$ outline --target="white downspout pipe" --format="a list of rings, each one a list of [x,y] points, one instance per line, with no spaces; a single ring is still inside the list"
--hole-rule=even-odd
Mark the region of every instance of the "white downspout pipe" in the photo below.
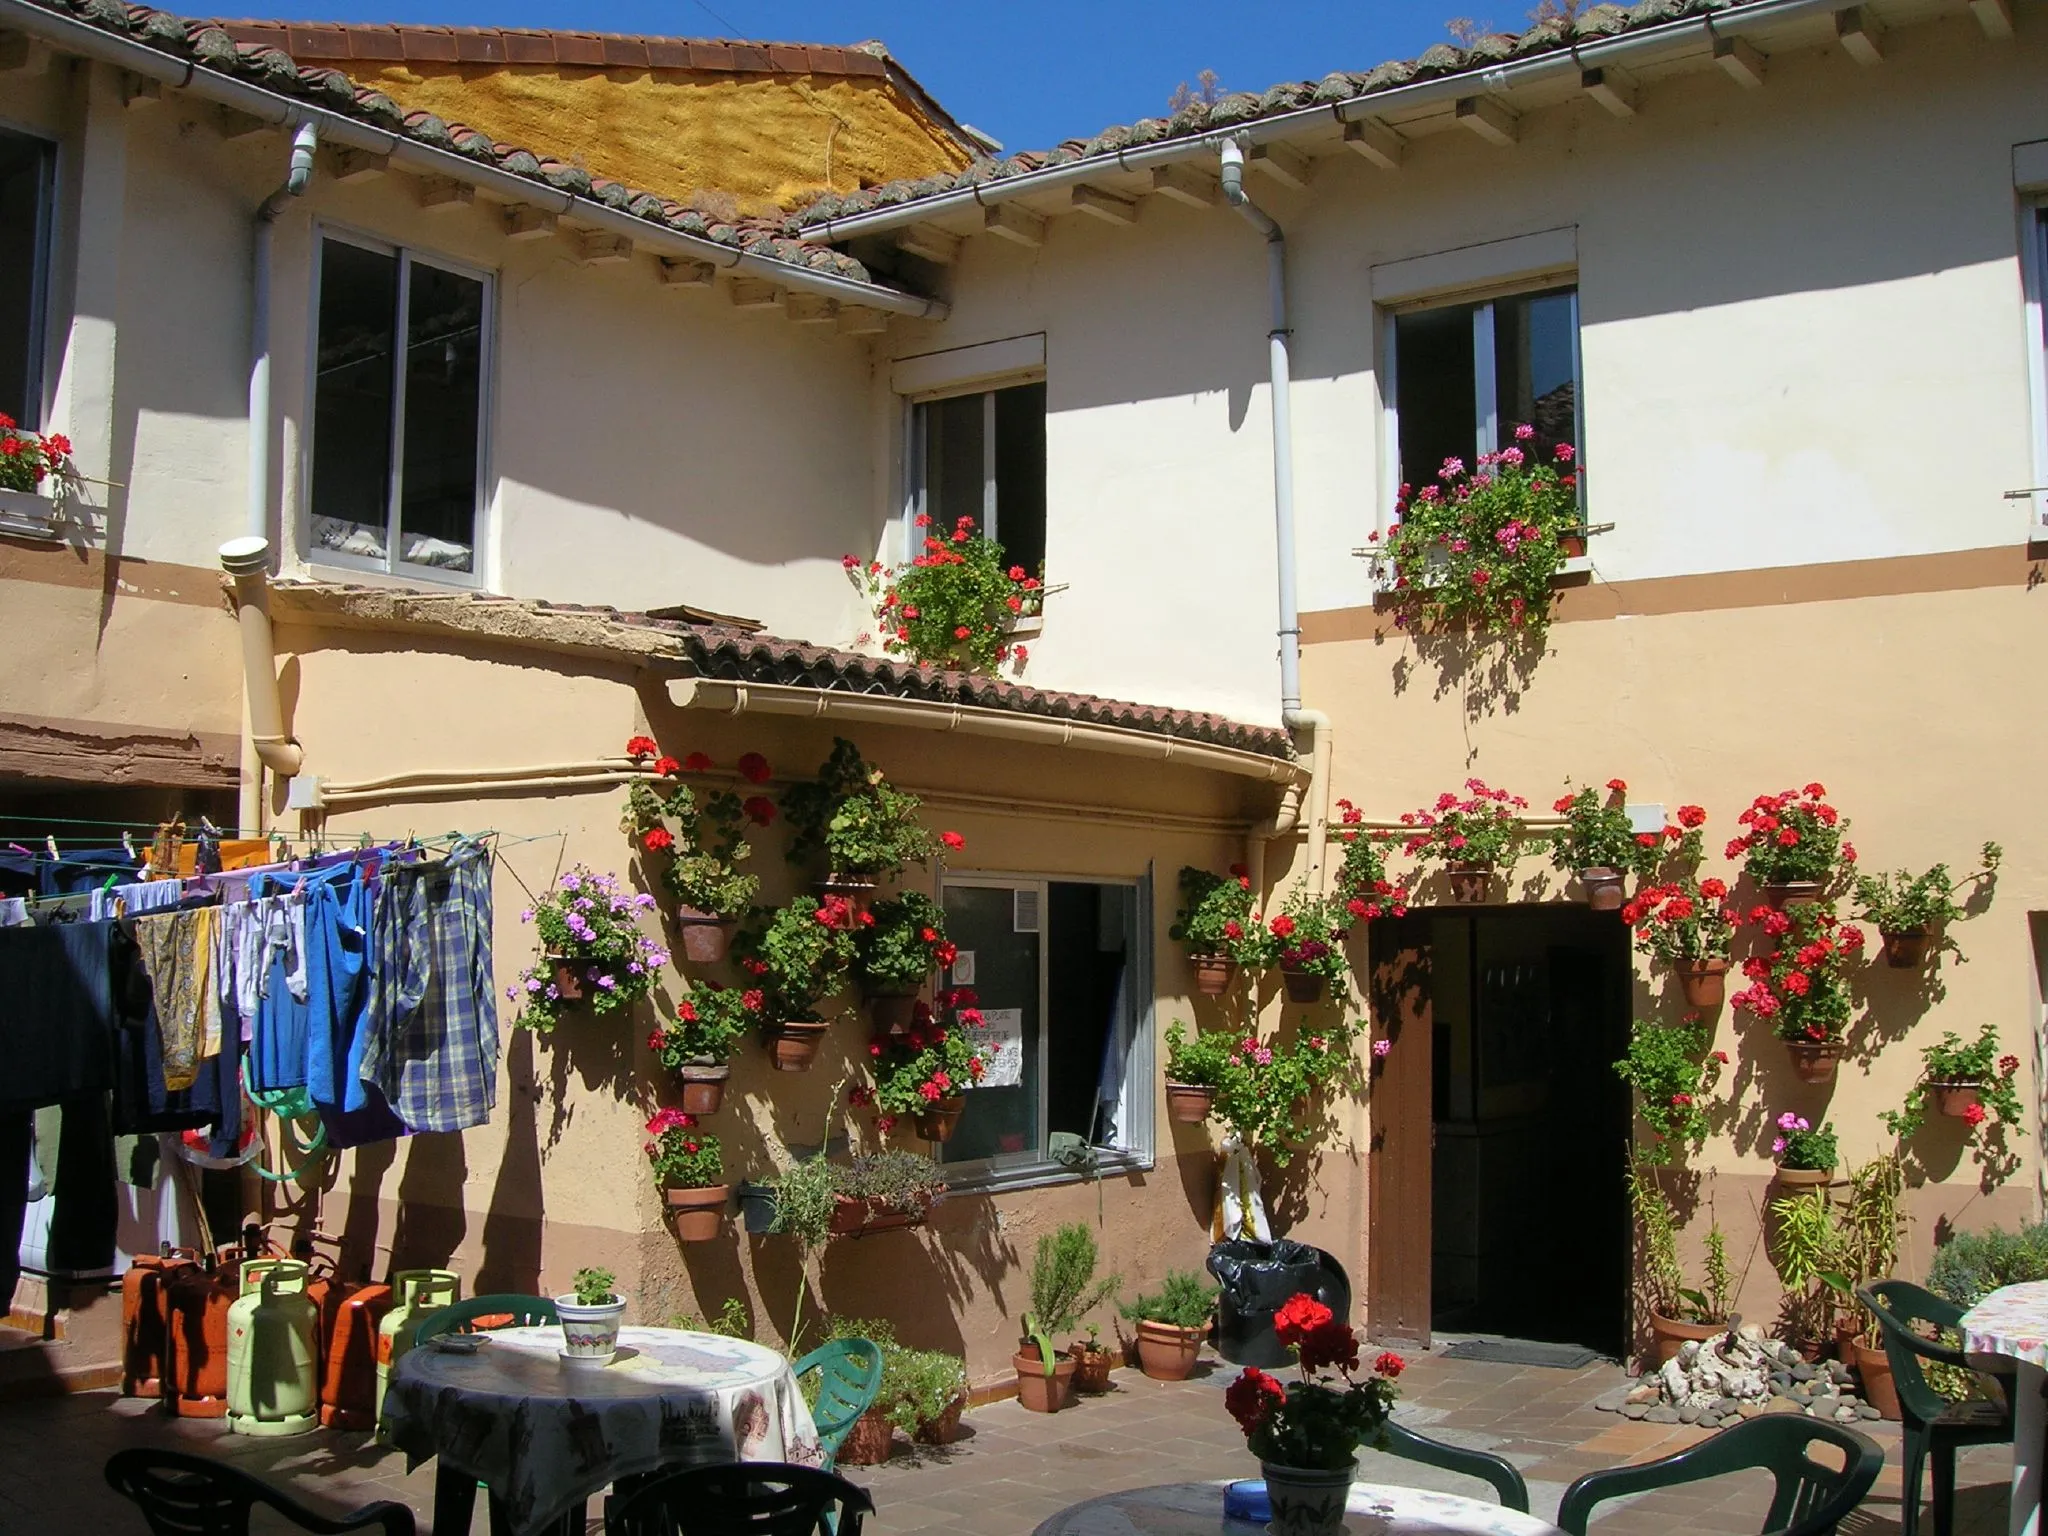
[[[248,388],[249,436],[245,535],[267,541],[271,458],[271,376],[270,327],[273,225],[290,201],[303,194],[311,178],[317,141],[317,125],[308,121],[299,126],[294,136],[287,180],[261,203],[254,218],[251,320],[251,352]]]
[[[1245,151],[1243,140],[1233,137],[1220,145],[1220,179],[1226,199],[1266,239],[1270,312],[1269,353],[1282,721],[1293,732],[1310,732],[1311,779],[1300,799],[1284,798],[1274,817],[1252,829],[1247,842],[1247,861],[1255,893],[1263,887],[1264,842],[1297,829],[1304,808],[1310,818],[1307,881],[1312,894],[1327,890],[1326,849],[1332,724],[1324,712],[1302,708],[1296,560],[1290,382],[1290,334],[1285,264],[1285,236],[1279,224],[1253,202],[1244,185]]]

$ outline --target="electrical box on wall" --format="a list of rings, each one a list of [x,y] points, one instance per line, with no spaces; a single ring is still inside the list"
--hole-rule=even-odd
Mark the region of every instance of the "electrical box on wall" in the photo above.
[[[1631,832],[1637,834],[1662,834],[1666,824],[1665,807],[1660,803],[1641,804],[1631,803],[1626,806]]]

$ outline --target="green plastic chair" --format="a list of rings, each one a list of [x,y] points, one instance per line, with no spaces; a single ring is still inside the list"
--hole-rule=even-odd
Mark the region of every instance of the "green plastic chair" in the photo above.
[[[1585,1536],[1592,1507],[1605,1500],[1754,1469],[1772,1472],[1777,1485],[1762,1531],[1780,1536],[1833,1536],[1838,1522],[1854,1508],[1874,1483],[1885,1459],[1881,1448],[1866,1436],[1828,1422],[1791,1414],[1773,1414],[1742,1422],[1676,1454],[1650,1462],[1595,1471],[1579,1478],[1564,1491],[1556,1524],[1571,1536]],[[1809,1453],[1816,1441],[1840,1451],[1844,1464],[1837,1470],[1815,1461]]]
[[[865,1338],[853,1337],[830,1341],[799,1359],[793,1369],[799,1381],[814,1369],[820,1373],[818,1393],[812,1414],[825,1455],[824,1469],[833,1470],[840,1447],[856,1421],[872,1406],[880,1390],[883,1367],[881,1348]]]
[[[797,1465],[749,1462],[677,1470],[651,1478],[615,1504],[607,1502],[605,1536],[811,1536],[821,1530],[860,1536],[863,1519],[875,1509],[869,1493],[831,1473]]]
[[[1393,1420],[1386,1421],[1378,1448],[1391,1455],[1476,1478],[1495,1486],[1502,1506],[1526,1514],[1530,1508],[1527,1486],[1519,1470],[1504,1458],[1482,1451],[1460,1447],[1429,1438]]]
[[[1916,1536],[1921,1499],[1922,1473],[1930,1452],[1933,1460],[1933,1511],[1936,1536],[1950,1536],[1953,1520],[1955,1457],[1958,1446],[2012,1442],[2014,1434],[2012,1403],[2015,1379],[2011,1373],[1987,1372],[2003,1387],[2003,1403],[1983,1400],[1951,1402],[1929,1385],[1920,1361],[1924,1359],[1971,1370],[1959,1348],[1934,1342],[1917,1331],[1915,1324],[1928,1324],[1939,1330],[1955,1328],[1964,1312],[1959,1306],[1909,1282],[1895,1279],[1875,1282],[1858,1289],[1857,1295],[1878,1322],[1901,1411],[1903,1434],[1902,1536]]]
[[[420,1322],[415,1334],[415,1345],[422,1345],[441,1334],[489,1331],[472,1325],[476,1319],[509,1316],[509,1322],[493,1323],[490,1327],[535,1326],[560,1323],[559,1313],[553,1301],[542,1297],[513,1294],[479,1295],[436,1310]]]

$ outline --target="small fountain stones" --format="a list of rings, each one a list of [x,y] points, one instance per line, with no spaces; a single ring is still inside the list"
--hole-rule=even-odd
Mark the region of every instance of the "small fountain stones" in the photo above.
[[[1702,1342],[1687,1341],[1672,1360],[1644,1374],[1634,1386],[1607,1393],[1593,1406],[1646,1422],[1688,1424],[1716,1430],[1760,1414],[1798,1412],[1840,1423],[1880,1418],[1878,1410],[1859,1399],[1854,1372],[1842,1362],[1808,1362],[1789,1343],[1765,1338],[1760,1326],[1749,1324]]]

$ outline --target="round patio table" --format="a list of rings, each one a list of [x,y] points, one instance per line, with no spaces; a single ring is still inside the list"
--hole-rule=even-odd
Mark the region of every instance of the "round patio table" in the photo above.
[[[1988,1363],[2009,1361],[2015,1363],[2013,1466],[2010,1485],[2009,1536],[2039,1536],[2043,1485],[2044,1445],[2048,1438],[2048,1317],[2048,1280],[2007,1286],[1991,1293],[1964,1314],[1959,1323],[1964,1353]]]
[[[787,1358],[752,1342],[674,1329],[625,1327],[614,1360],[604,1367],[570,1366],[561,1357],[563,1330],[551,1325],[487,1331],[472,1354],[424,1344],[405,1355],[396,1367],[386,1402],[386,1439],[407,1455],[409,1469],[438,1456],[435,1530],[466,1531],[477,1482],[487,1485],[513,1536],[536,1536],[568,1521],[579,1531],[587,1498],[622,1478],[654,1471],[742,1460],[822,1464],[817,1432]]]
[[[1224,1482],[1170,1484],[1137,1489],[1082,1502],[1050,1517],[1036,1528],[1033,1536],[1258,1536],[1264,1525],[1223,1516]],[[1556,1527],[1537,1518],[1489,1502],[1417,1488],[1356,1482],[1350,1490],[1345,1528],[1349,1536],[1439,1536],[1445,1532],[1465,1536],[1562,1536]]]

